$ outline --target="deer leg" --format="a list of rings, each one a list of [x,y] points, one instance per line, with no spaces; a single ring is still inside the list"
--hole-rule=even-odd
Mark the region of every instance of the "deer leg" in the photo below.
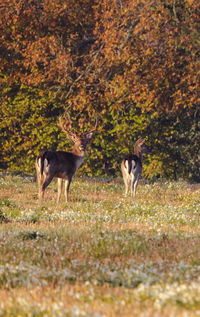
[[[36,170],[37,176],[38,190],[38,194],[39,200],[41,203],[42,197],[42,185],[44,181],[43,177],[44,178],[42,174],[41,176],[40,167],[36,161]]]
[[[42,190],[41,192],[42,186],[42,177],[38,171],[37,172],[37,177],[38,189],[38,193],[39,201],[43,200],[42,199],[42,196],[41,198],[42,195],[41,194]]]
[[[123,176],[125,187],[125,195],[127,195],[129,190],[129,182],[128,178],[124,175],[123,174],[124,178]]]
[[[65,180],[65,194],[66,202],[68,202],[69,191],[71,180],[71,178],[67,178],[69,179]]]
[[[124,169],[122,169],[122,173],[123,179],[125,186],[125,195],[127,195],[129,190],[129,184],[130,182],[128,172]]]
[[[125,187],[125,193],[127,196],[129,191],[130,185],[130,178],[128,177],[126,178]]]
[[[37,174],[38,186],[38,192],[39,202],[42,202],[44,195],[44,191],[46,187],[44,189],[43,185],[45,181],[44,177],[45,176],[40,174],[40,173]]]
[[[60,200],[62,192],[63,184],[63,179],[62,178],[58,178],[58,189],[57,204],[58,204]]]
[[[132,189],[132,196],[134,197],[136,194],[136,190],[139,178],[135,178],[134,182],[133,180]]]
[[[42,193],[42,177],[40,180],[38,177],[38,186],[39,190],[38,195],[40,203],[43,199],[44,193],[43,191]]]
[[[43,175],[42,175],[39,186],[39,199],[41,203],[42,199],[43,201],[44,195],[45,190],[52,180],[53,178],[53,176],[46,176],[45,179]]]
[[[135,180],[133,172],[131,175],[131,196],[134,196],[134,188]]]

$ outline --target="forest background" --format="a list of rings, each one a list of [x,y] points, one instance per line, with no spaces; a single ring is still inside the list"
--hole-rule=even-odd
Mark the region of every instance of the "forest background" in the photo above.
[[[71,145],[57,125],[58,116],[66,112],[70,115],[74,127],[79,131],[87,130],[93,125],[97,114],[99,118],[99,126],[87,151],[87,158],[79,172],[91,176],[118,176],[120,172],[120,161],[125,154],[132,152],[135,141],[141,137],[147,137],[147,144],[152,148],[152,155],[145,158],[143,176],[150,177],[184,178],[200,182],[200,32],[200,0],[56,0],[4,0],[0,5],[0,168],[33,172],[35,158],[42,149],[59,150],[69,149]]]

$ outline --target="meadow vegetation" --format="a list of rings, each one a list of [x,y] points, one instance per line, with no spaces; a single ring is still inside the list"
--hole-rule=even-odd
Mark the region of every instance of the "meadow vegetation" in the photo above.
[[[200,314],[200,235],[199,231],[200,217],[200,185],[187,183],[183,181],[174,182],[164,181],[149,183],[141,181],[135,198],[124,197],[124,187],[121,179],[105,179],[75,178],[71,186],[70,201],[67,205],[63,199],[60,205],[56,206],[57,185],[55,181],[47,188],[44,203],[40,206],[37,199],[37,185],[33,176],[1,172],[0,178],[0,316],[93,316],[97,317],[122,315],[123,316],[196,316]]]

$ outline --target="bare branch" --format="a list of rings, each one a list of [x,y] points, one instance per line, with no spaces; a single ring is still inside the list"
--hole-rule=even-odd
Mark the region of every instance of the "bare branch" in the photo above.
[[[79,82],[84,75],[88,73],[89,73],[91,67],[96,61],[96,60],[104,45],[105,44],[102,44],[97,52],[93,53],[94,57],[90,64],[89,64],[86,68],[74,81],[70,87],[66,96],[66,100],[68,98],[71,93],[77,82]]]

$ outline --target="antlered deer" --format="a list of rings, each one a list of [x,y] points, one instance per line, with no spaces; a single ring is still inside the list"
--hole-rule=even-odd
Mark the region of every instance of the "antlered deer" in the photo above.
[[[86,148],[88,143],[97,127],[97,119],[94,127],[88,132],[81,134],[73,133],[71,130],[71,122],[69,119],[65,119],[65,123],[63,123],[63,118],[59,117],[58,125],[62,130],[68,137],[68,138],[74,142],[74,146],[72,152],[58,151],[43,151],[36,159],[36,167],[37,177],[39,189],[39,197],[40,203],[44,196],[44,192],[47,187],[51,182],[54,177],[58,178],[58,189],[57,204],[59,201],[61,196],[63,185],[63,181],[65,181],[65,192],[66,202],[68,201],[68,197],[70,184],[74,175],[76,171],[82,164],[84,160],[86,152]]]
[[[130,188],[131,192],[131,195],[135,197],[138,181],[142,173],[142,158],[143,154],[151,153],[150,152],[150,150],[148,146],[144,144],[145,142],[145,138],[140,138],[135,144],[134,149],[134,153],[130,154],[123,158],[121,165],[121,169],[124,182],[125,186],[125,193],[128,194]]]

